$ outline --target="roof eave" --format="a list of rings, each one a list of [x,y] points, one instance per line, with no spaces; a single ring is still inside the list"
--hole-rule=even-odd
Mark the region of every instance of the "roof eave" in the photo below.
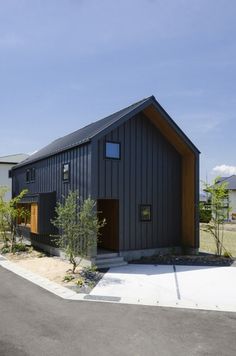
[[[42,155],[42,156],[29,161],[30,162],[22,162],[18,164],[16,164],[13,168],[12,166],[12,170],[15,170],[24,166],[30,165],[32,164],[48,158],[56,155],[67,151],[83,145],[88,143],[91,142],[91,138],[84,140],[80,142],[70,146],[62,149],[50,154],[44,155]]]

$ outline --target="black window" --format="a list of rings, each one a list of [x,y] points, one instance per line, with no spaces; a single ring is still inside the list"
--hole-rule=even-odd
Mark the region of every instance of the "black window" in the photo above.
[[[111,159],[120,159],[120,143],[114,142],[106,142],[105,147],[105,157]]]
[[[151,205],[140,205],[140,221],[151,221],[152,217],[151,210]]]
[[[70,167],[69,163],[65,163],[67,164],[63,164],[62,173],[63,181],[68,181],[70,177],[69,178],[69,173]]]
[[[28,168],[26,171],[26,182],[29,183],[30,181],[30,171]]]
[[[35,168],[32,168],[30,174],[31,177],[30,178],[31,182],[34,182],[35,180],[35,174],[36,176],[35,172]]]
[[[8,178],[12,178],[12,170],[9,170],[8,173]]]

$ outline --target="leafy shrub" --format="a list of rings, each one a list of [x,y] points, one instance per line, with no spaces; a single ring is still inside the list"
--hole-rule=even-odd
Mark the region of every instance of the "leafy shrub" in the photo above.
[[[64,280],[63,278],[63,282],[69,282],[73,280],[74,279],[76,278],[72,275],[65,275]]]
[[[13,253],[18,252],[24,252],[28,251],[28,249],[26,245],[24,243],[20,242],[21,243],[16,243],[13,248]]]
[[[84,279],[83,278],[79,278],[76,282],[76,285],[80,287],[82,287],[84,284]]]
[[[1,253],[4,254],[11,252],[10,251],[10,247],[4,246],[3,248],[2,246]]]
[[[95,277],[97,273],[97,266],[95,265],[91,265],[93,266],[84,267],[80,273],[82,277],[86,279],[87,280],[93,280]]]
[[[232,256],[230,252],[226,250],[225,251],[223,254],[224,257],[227,258],[232,258]]]
[[[199,215],[199,219],[201,223],[209,223],[211,221],[212,215],[212,210],[208,208],[203,205],[200,206]]]

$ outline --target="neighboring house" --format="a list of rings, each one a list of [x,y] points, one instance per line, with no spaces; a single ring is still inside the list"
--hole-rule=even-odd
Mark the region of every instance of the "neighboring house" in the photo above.
[[[195,250],[199,247],[198,203],[199,197],[199,151],[152,96],[119,111],[72,133],[56,140],[29,157],[27,160],[13,168],[13,196],[19,194],[22,189],[27,188],[29,192],[21,201],[31,212],[31,220],[28,226],[19,226],[24,235],[29,236],[34,244],[53,245],[53,240],[50,236],[54,231],[50,221],[53,216],[56,201],[67,195],[69,190],[78,189],[83,200],[90,196],[97,201],[97,209],[102,212],[101,217],[105,217],[107,222],[100,238],[99,247],[106,250],[115,251],[128,260],[144,255],[152,255],[164,249],[182,246]]]
[[[4,186],[8,188],[8,191],[5,196],[6,200],[10,200],[12,195],[11,189],[12,189],[11,169],[12,167],[18,163],[19,163],[27,158],[29,156],[26,154],[15,154],[13,155],[9,155],[1,157],[0,158],[0,186]]]
[[[228,203],[231,210],[230,209],[228,220],[231,221],[236,221],[236,175],[233,175],[229,177],[221,177],[218,182],[221,183],[225,183],[227,184],[228,194]]]

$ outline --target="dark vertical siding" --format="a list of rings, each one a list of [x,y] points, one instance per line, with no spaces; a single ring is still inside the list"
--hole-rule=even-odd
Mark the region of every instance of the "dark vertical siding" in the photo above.
[[[63,152],[37,162],[13,170],[13,195],[19,194],[22,189],[28,189],[29,194],[40,193],[56,192],[56,199],[61,200],[63,195],[67,195],[69,190],[73,190],[77,189],[83,199],[87,198],[91,193],[91,144],[85,144],[85,145]],[[69,182],[63,182],[62,177],[62,164],[70,162],[70,178]],[[29,169],[33,167],[36,169],[36,177],[35,182],[26,183],[25,176],[26,169]]]
[[[195,240],[194,238],[195,244],[194,248],[199,248],[200,241],[199,240],[199,232],[200,234],[199,227],[200,226],[199,223],[200,223],[199,218],[199,155],[195,155]]]
[[[119,199],[119,242],[121,250],[153,248],[160,247],[176,246],[180,244],[181,234],[181,157],[172,145],[166,140],[155,126],[154,126],[142,113],[139,114],[97,141],[93,145],[93,159],[92,163],[94,180],[93,190],[92,194],[94,198],[104,199],[108,198]],[[121,160],[110,160],[104,159],[104,148],[106,140],[111,141],[119,141],[121,144]],[[139,204],[152,204],[152,222],[139,222]]]

